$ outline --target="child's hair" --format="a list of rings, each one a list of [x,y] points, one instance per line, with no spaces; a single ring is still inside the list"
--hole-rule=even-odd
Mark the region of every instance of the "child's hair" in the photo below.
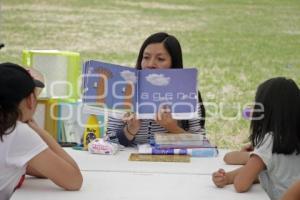
[[[43,83],[33,79],[27,70],[20,66],[16,64],[10,63],[0,63],[0,141],[4,140],[3,139],[3,135],[11,133],[14,129],[17,121],[20,117],[21,113],[18,107],[20,103],[24,98],[28,96],[33,92],[35,87],[44,87]]]
[[[256,92],[254,111],[252,117],[250,132],[250,139],[254,147],[255,146],[259,146],[262,142],[266,134],[270,133],[273,137],[273,146],[272,153],[285,154],[300,153],[300,128],[299,124],[300,116],[300,92],[298,87],[293,80],[282,77],[276,77],[268,80],[262,83],[258,88]],[[263,112],[256,112],[261,108],[258,106],[263,106]]]

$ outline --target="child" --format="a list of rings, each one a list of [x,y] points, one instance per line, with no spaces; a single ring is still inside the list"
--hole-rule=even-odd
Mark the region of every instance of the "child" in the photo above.
[[[256,111],[252,113],[250,141],[255,150],[250,153],[250,157],[245,166],[233,171],[227,173],[222,169],[212,174],[212,179],[216,186],[223,187],[228,184],[233,184],[237,192],[244,192],[249,189],[258,175],[260,183],[271,199],[279,199],[288,187],[296,181],[300,179],[300,171],[298,166],[300,166],[300,128],[299,124],[300,114],[300,96],[299,89],[295,82],[289,79],[278,77],[266,81],[259,86],[256,93],[254,111],[259,106],[263,106],[264,110],[261,112]]]
[[[37,104],[36,87],[43,87],[43,83],[32,78],[27,70],[18,65],[11,63],[1,63],[0,66],[0,199],[9,199],[16,188],[21,186],[25,173],[36,176],[49,178],[57,185],[67,190],[79,190],[82,184],[82,175],[77,165],[74,161],[57,143],[46,131],[37,126],[32,118]]]

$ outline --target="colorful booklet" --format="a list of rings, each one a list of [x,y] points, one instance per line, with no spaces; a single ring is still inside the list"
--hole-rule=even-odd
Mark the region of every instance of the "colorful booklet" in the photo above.
[[[211,146],[192,148],[158,148],[149,144],[143,144],[138,146],[138,153],[141,154],[163,155],[189,155],[193,157],[214,157],[218,156],[218,150],[216,146]]]
[[[198,110],[197,69],[192,68],[184,69],[152,69],[138,70],[134,68],[92,60],[84,63],[83,70],[83,102],[95,107],[100,108],[105,112],[123,111],[126,112],[130,111],[136,113],[138,119],[153,119],[160,110],[165,109],[170,110],[174,119],[190,119],[198,117]]]

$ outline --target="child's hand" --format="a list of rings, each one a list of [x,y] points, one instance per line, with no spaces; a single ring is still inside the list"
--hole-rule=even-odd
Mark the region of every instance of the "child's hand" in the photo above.
[[[225,169],[219,169],[218,171],[213,173],[212,175],[212,179],[214,183],[217,187],[222,188],[228,184],[226,173],[224,170]]]

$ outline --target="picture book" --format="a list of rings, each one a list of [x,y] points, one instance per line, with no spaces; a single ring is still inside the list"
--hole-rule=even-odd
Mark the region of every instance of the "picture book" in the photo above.
[[[138,119],[154,119],[157,113],[164,109],[168,109],[171,113],[174,119],[190,119],[198,117],[198,110],[197,69],[192,68],[182,69],[150,69],[138,70],[134,68],[92,60],[84,63],[83,70],[83,102],[87,104],[101,109],[105,112],[123,111],[124,112],[135,112]]]

